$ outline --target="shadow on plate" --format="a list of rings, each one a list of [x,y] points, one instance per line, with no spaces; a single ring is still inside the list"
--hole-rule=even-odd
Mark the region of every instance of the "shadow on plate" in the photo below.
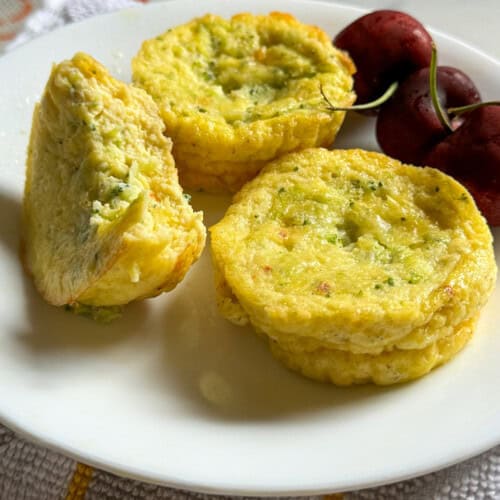
[[[362,149],[380,151],[375,135],[375,117],[364,116],[355,112],[347,112],[344,122],[336,138],[333,147],[341,149],[360,148]]]
[[[4,191],[0,191],[0,244],[4,246],[10,252],[15,256],[19,255],[20,245],[21,208],[21,202],[12,194]]]
[[[76,315],[61,308],[46,303],[36,291],[29,277],[23,276],[23,282],[26,305],[27,320],[25,329],[17,333],[17,339],[29,354],[37,357],[39,361],[43,361],[42,357],[46,355],[50,358],[57,354],[64,354],[68,362],[80,359],[84,356],[91,356],[120,343],[142,335],[142,330],[148,311],[148,305],[146,301],[129,305],[125,310],[122,317],[109,324],[101,324],[88,318]]]
[[[45,352],[53,354],[60,351],[67,353],[72,352],[77,356],[83,353],[102,349],[131,336],[141,334],[141,327],[148,309],[147,302],[138,303],[129,306],[124,313],[123,317],[110,325],[103,325],[82,317],[78,317],[60,308],[47,304],[36,291],[31,279],[22,268],[20,255],[21,241],[21,202],[12,195],[5,192],[0,192],[0,242],[10,253],[13,258],[12,273],[18,273],[22,282],[22,289],[24,290],[26,317],[26,328],[16,334],[17,340],[26,348],[26,352],[35,355],[41,355]]]
[[[250,327],[237,327],[221,318],[216,309],[212,270],[207,249],[202,260],[190,273],[188,283],[166,307],[163,318],[164,332],[158,339],[162,354],[158,356],[158,366],[152,366],[152,375],[159,391],[165,386],[170,391],[175,391],[177,398],[183,398],[192,411],[215,420],[242,421],[259,421],[300,419],[305,413],[312,414],[323,411],[340,411],[342,407],[366,405],[371,398],[383,396],[389,389],[370,386],[340,388],[312,381],[289,371],[272,357],[264,340],[256,336]]]
[[[229,194],[208,194],[210,193],[200,192],[191,192],[191,198],[190,202],[194,211],[203,211],[204,219],[204,223],[208,230],[210,227],[221,219],[230,204],[232,196]]]

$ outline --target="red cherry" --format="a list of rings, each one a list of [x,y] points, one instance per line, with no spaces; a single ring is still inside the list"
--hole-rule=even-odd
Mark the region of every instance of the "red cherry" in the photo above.
[[[339,48],[348,52],[357,67],[357,71],[354,76],[354,89],[357,95],[357,103],[366,103],[380,96],[392,82],[402,80],[408,75],[418,69],[429,66],[431,57],[432,38],[421,23],[406,13],[392,10],[378,10],[363,16],[346,27],[334,38],[333,43]]]
[[[455,131],[440,142],[427,154],[423,160],[425,164],[439,169],[452,176],[467,187],[473,196],[478,206],[490,225],[500,226],[500,106],[491,105],[476,109],[463,115],[463,122]]]
[[[401,84],[392,98],[381,107],[377,118],[376,131],[377,139],[381,148],[385,153],[406,163],[423,164],[423,159],[435,145],[445,138],[450,132],[443,125],[439,119],[432,103],[429,80],[429,67],[419,70],[411,75]],[[475,103],[480,101],[479,91],[469,77],[456,68],[441,66],[437,68],[437,84],[440,101],[443,108],[456,107]],[[462,118],[458,117],[451,122],[454,128],[460,125]]]

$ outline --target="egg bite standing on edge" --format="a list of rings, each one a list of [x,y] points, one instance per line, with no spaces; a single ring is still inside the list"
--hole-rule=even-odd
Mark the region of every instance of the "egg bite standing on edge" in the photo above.
[[[118,306],[174,289],[204,248],[205,234],[201,213],[194,213],[180,187],[171,151],[171,140],[164,136],[164,127],[154,101],[143,91],[114,79],[102,65],[84,53],[78,53],[71,59],[54,66],[41,100],[35,107],[28,154],[23,209],[23,230],[24,262],[40,293],[49,304],[87,309],[93,316],[102,306]]]

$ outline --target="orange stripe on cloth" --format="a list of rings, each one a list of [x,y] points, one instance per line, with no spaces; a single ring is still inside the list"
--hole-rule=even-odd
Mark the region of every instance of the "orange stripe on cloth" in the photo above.
[[[0,31],[0,42],[3,42],[8,41],[14,38],[16,34],[15,32],[1,33]]]
[[[75,470],[69,484],[65,500],[83,500],[84,498],[93,475],[94,470],[92,467],[85,465],[81,463],[77,463]]]
[[[15,13],[10,17],[0,18],[0,25],[3,25],[16,23],[22,20],[30,14],[33,8],[31,1],[27,0],[21,0],[22,7],[19,11]]]

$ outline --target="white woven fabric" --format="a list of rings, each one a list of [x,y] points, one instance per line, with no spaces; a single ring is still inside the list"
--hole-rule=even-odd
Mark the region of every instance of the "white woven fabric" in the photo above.
[[[38,0],[35,4],[35,8],[31,14],[25,19],[24,23],[17,23],[18,35],[10,42],[6,44],[4,50],[10,50],[35,37],[68,23],[75,22],[85,19],[94,15],[113,11],[121,8],[133,6],[138,4],[133,0],[74,0],[70,1],[60,0]],[[0,19],[8,20],[7,14],[15,18],[15,9],[13,5],[16,0],[6,0],[6,5],[2,5],[2,0],[0,0]],[[17,0],[18,4],[23,4],[22,0]],[[21,7],[17,8],[20,12]]]
[[[68,496],[68,488],[71,482],[77,465],[75,461],[62,455],[31,443],[0,425],[0,500],[50,500],[76,497]],[[345,500],[425,500],[429,499],[490,500],[500,500],[500,445],[480,456],[444,470],[423,477],[386,486],[344,494]],[[16,20],[14,28],[20,33],[12,41],[6,44],[5,49],[9,50],[34,37],[70,22],[79,21],[93,15],[137,4],[131,0],[42,0],[29,3],[34,9],[24,21]],[[143,499],[208,500],[230,498],[181,491],[119,477],[101,470],[94,470],[84,496],[85,500],[132,500]],[[0,0],[0,20],[6,21],[15,12],[18,5],[25,3],[21,0]],[[316,500],[321,497],[307,497]]]

